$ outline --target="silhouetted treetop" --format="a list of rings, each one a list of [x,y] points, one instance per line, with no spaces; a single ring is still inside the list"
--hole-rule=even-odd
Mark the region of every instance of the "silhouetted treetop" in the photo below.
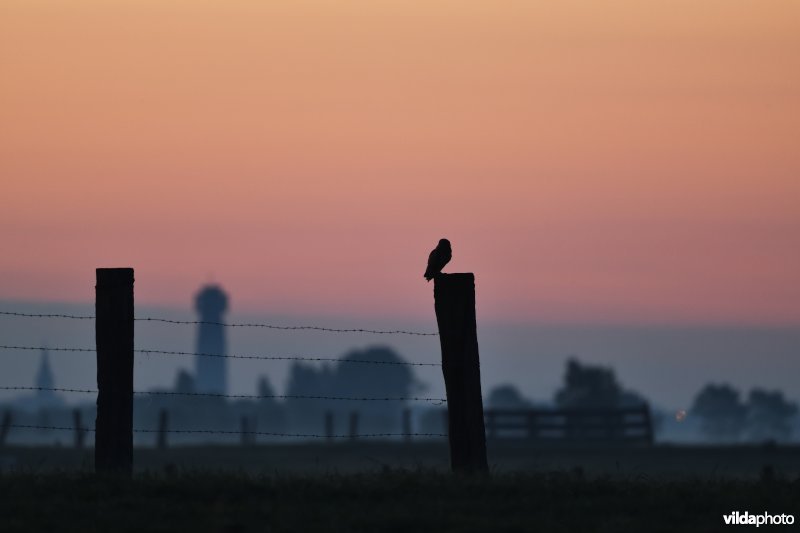
[[[697,395],[691,408],[690,413],[701,418],[703,431],[714,440],[737,440],[744,426],[746,409],[740,398],[739,392],[728,384],[707,384]]]

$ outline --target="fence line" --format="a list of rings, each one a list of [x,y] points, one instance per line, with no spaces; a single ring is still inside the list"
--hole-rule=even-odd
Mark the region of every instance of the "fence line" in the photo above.
[[[356,359],[341,359],[330,357],[300,356],[284,356],[217,354],[171,351],[140,349],[136,349],[135,352],[146,354],[173,355],[226,358],[245,359],[268,360],[291,360],[308,361],[327,362],[350,363],[388,365],[411,366],[424,366],[441,367],[441,363],[428,363],[397,361],[379,361]]]
[[[60,318],[73,319],[86,320],[96,318],[93,316],[84,316],[64,314],[46,314],[28,313],[14,312],[4,311],[0,311],[0,315],[11,316],[23,317],[44,318]]]
[[[420,336],[438,336],[438,333],[426,332],[419,332],[404,330],[376,330],[360,328],[331,328],[327,327],[303,325],[299,326],[281,326],[269,324],[249,323],[228,323],[208,321],[186,321],[157,318],[144,317],[133,319],[136,321],[152,321],[172,324],[191,325],[203,324],[208,325],[214,325],[228,327],[247,327],[262,328],[280,330],[313,330],[326,332],[345,333],[393,334],[400,334]]]
[[[405,330],[378,330],[362,328],[333,328],[318,326],[303,325],[295,326],[283,326],[271,324],[253,323],[229,323],[206,321],[188,321],[149,317],[133,318],[137,321],[158,322],[163,323],[185,325],[196,325],[200,324],[230,327],[239,327],[262,328],[278,330],[311,330],[336,333],[357,333],[380,334],[399,334],[417,336],[439,336],[434,332],[420,332]],[[94,316],[85,316],[61,314],[43,314],[0,311],[0,315],[24,317],[41,318],[94,319]]]
[[[444,404],[447,400],[443,398],[405,397],[349,397],[314,395],[233,395],[217,393],[166,391],[132,391],[136,395],[170,396],[208,397],[240,399],[303,399],[349,401],[378,401],[382,402],[395,401],[420,401],[438,404]],[[85,389],[54,388],[30,386],[0,386],[0,390],[48,391],[53,392],[84,393],[97,393],[97,390]]]
[[[282,433],[254,431],[222,430],[177,430],[169,429],[166,433],[173,434],[206,434],[255,435],[296,438],[323,438],[327,439],[336,438],[343,439],[364,438],[387,437],[447,437],[447,434],[435,433],[377,433],[350,435],[351,434],[335,434],[331,435]],[[53,430],[76,431],[75,427],[55,426],[25,425],[21,424],[10,424],[8,428]],[[162,431],[158,429],[142,429],[134,428],[133,433],[158,433]],[[79,428],[83,431],[95,432],[95,428]]]
[[[19,346],[5,345],[0,345],[0,349],[11,350],[22,350],[39,351],[43,350],[52,351],[79,352],[88,352],[95,353],[97,349],[83,348],[61,347],[49,347],[45,346],[41,347]]]
[[[286,360],[368,364],[408,366],[427,366],[440,367],[441,363],[427,363],[396,361],[378,361],[354,359],[340,359],[332,357],[292,356],[283,356],[219,354],[143,349],[135,349],[134,352],[149,355],[153,354],[162,355],[196,356],[203,357],[281,361]],[[51,351],[84,352],[96,353],[96,349],[63,347],[40,347],[22,346],[0,345],[0,349],[11,350],[22,350],[37,351],[46,350]]]
[[[144,434],[236,435],[244,439],[249,436],[279,437],[301,439],[351,440],[355,438],[402,438],[447,437],[447,433],[415,433],[410,431],[410,425],[406,423],[400,433],[371,433],[357,434],[353,428],[346,434],[333,434],[333,428],[326,426],[325,433],[290,433],[248,430],[247,424],[238,430],[192,429],[149,429],[128,427],[127,431]],[[353,402],[428,402],[434,405],[446,405],[447,398],[410,397],[383,397],[304,395],[296,394],[268,395],[225,394],[209,392],[151,391],[136,391],[128,389],[127,394],[142,396],[172,396],[247,399],[348,401]],[[155,317],[135,317],[131,320],[142,322],[154,322],[177,325],[209,325],[230,328],[258,328],[287,331],[315,331],[331,333],[348,333],[437,337],[438,333],[398,329],[388,330],[361,328],[338,328],[308,325],[283,325],[260,323],[231,323],[197,320],[177,320]],[[261,355],[227,354],[151,349],[133,349],[134,353],[147,355],[182,356],[280,361],[301,361],[404,366],[421,366],[442,367],[441,363],[387,361],[294,355]],[[9,424],[4,420],[4,429],[16,429],[89,432],[108,431],[106,426],[87,428],[80,427],[80,420],[72,427],[51,425]],[[49,319],[96,320],[97,316],[58,313],[28,313],[12,311],[0,311],[0,316]],[[99,394],[99,390],[74,388],[25,386],[0,386],[0,390],[13,391],[40,391],[87,394]],[[99,354],[96,348],[0,345],[0,350],[14,350],[95,353]]]

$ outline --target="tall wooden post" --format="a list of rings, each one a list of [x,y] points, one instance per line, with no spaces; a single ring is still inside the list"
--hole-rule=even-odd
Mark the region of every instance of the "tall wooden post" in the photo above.
[[[132,470],[133,450],[133,369],[134,329],[134,301],[133,294],[134,272],[132,268],[97,268],[96,273],[96,338],[98,394],[95,439],[95,471],[100,472],[112,472],[130,475]]]
[[[351,441],[355,441],[358,436],[359,414],[357,411],[351,411],[349,418],[349,437]]]
[[[448,428],[452,470],[459,472],[488,472],[488,466],[481,389],[475,306],[475,283],[473,273],[439,274],[434,279],[434,298],[442,355],[442,367],[447,395],[449,427]]]
[[[13,418],[12,411],[10,410],[6,410],[3,415],[2,424],[0,424],[0,447],[4,446],[9,433]]]
[[[79,450],[83,448],[84,442],[85,431],[82,425],[82,416],[81,412],[79,408],[75,408],[73,411],[73,421],[75,432],[75,448]]]
[[[162,408],[159,412],[157,440],[156,446],[158,450],[163,451],[167,449],[168,443],[168,411]]]
[[[404,441],[409,444],[412,440],[411,414],[411,410],[408,408],[404,408],[402,414],[402,430]]]
[[[325,428],[325,432],[326,438],[328,443],[332,443],[334,440],[334,423],[333,416],[334,416],[332,411],[326,411],[325,414],[324,424]]]
[[[252,428],[250,429],[249,419],[246,415],[242,415],[240,419],[240,444],[243,446],[248,446],[252,443],[250,442]]]

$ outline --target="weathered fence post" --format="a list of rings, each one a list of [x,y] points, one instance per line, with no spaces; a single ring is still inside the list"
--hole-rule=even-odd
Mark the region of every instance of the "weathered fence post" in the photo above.
[[[10,431],[10,427],[12,423],[13,418],[11,409],[5,411],[3,416],[2,425],[0,425],[0,447],[5,446],[6,440]]]
[[[538,411],[533,410],[528,413],[527,427],[528,425],[528,438],[532,440],[538,439],[539,435],[539,422]]]
[[[409,408],[405,408],[402,413],[402,431],[404,440],[406,443],[410,443],[412,439],[411,415],[411,411]]]
[[[487,436],[490,440],[496,437],[496,415],[495,411],[490,410],[485,413],[487,430]]]
[[[157,437],[157,441],[156,446],[158,450],[163,451],[167,449],[168,443],[168,411],[162,408],[159,412],[158,426]]]
[[[75,432],[75,448],[79,450],[83,448],[84,444],[85,431],[82,425],[82,416],[81,412],[79,408],[75,408],[73,411],[73,421]]]
[[[488,466],[481,389],[475,306],[475,283],[473,273],[439,274],[434,279],[434,298],[442,355],[442,367],[447,395],[451,465],[453,471],[474,472],[487,472]]]
[[[653,444],[654,440],[653,429],[649,404],[644,404],[642,407],[642,414],[643,424],[645,428],[644,440],[648,444]]]
[[[250,422],[247,415],[242,415],[240,419],[240,442],[241,446],[247,446],[251,444],[251,432],[253,431],[250,427]]]
[[[325,433],[328,443],[332,443],[334,440],[334,430],[333,411],[325,411]]]
[[[349,437],[351,441],[355,441],[357,439],[358,435],[359,413],[356,411],[351,411],[349,419]]]
[[[129,475],[132,471],[133,453],[133,364],[134,334],[134,299],[133,294],[134,272],[132,268],[97,268],[96,273],[96,338],[98,394],[95,439],[95,471],[100,472],[115,472]]]

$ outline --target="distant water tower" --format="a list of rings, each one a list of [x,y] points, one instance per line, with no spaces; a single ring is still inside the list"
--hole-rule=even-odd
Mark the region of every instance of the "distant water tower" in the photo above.
[[[221,324],[228,305],[228,297],[218,285],[207,285],[196,295],[195,306],[201,322],[209,322],[199,324],[197,342],[197,353],[203,353],[227,355],[225,328]],[[222,394],[227,394],[227,378],[226,359],[221,357],[203,357],[197,356],[195,362],[196,371],[195,382],[196,392]]]

